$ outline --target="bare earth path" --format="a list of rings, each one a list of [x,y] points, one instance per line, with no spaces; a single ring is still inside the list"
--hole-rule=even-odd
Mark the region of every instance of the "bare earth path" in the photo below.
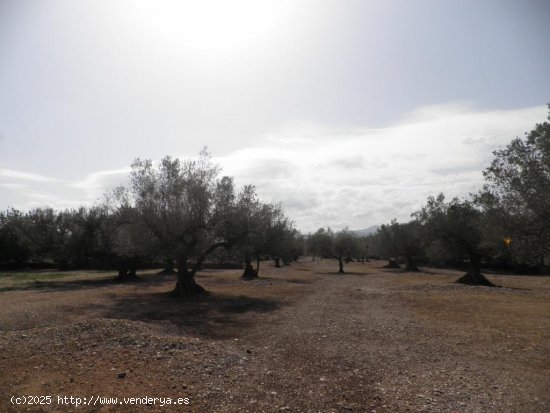
[[[151,276],[138,285],[96,284],[60,282],[40,288],[5,288],[0,294],[0,371],[0,411],[75,411],[290,412],[547,412],[550,408],[550,278],[491,276],[492,280],[508,288],[465,287],[451,283],[459,273],[433,270],[429,273],[411,274],[379,269],[383,263],[350,264],[346,275],[334,275],[335,263],[326,260],[319,264],[304,260],[280,270],[265,268],[262,280],[247,282],[239,280],[237,271],[207,271],[199,280],[213,295],[205,299],[182,303],[165,295],[175,281]],[[189,397],[188,406],[126,405],[122,397]],[[11,395],[53,395],[50,405],[11,405]],[[77,406],[58,403],[57,395],[87,398],[86,405]],[[116,406],[100,402],[96,397],[118,397]]]

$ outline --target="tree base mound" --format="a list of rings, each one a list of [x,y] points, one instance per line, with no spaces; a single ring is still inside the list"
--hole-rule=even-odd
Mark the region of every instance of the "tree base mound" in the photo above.
[[[251,267],[246,266],[244,271],[241,277],[242,279],[249,280],[255,279],[259,278],[258,273],[250,266]]]
[[[457,280],[456,283],[467,285],[475,286],[479,286],[498,287],[487,279],[484,275],[479,272],[474,271],[470,271],[464,275]]]
[[[259,276],[256,274],[255,270],[253,274],[243,274],[241,277],[242,279],[247,280],[259,279]]]
[[[174,275],[178,273],[173,269],[163,269],[163,270],[157,273],[156,275]]]
[[[122,278],[117,276],[117,277],[114,278],[114,281],[118,283],[135,283],[143,281],[144,280],[138,277],[126,278]]]
[[[125,283],[128,282],[137,282],[144,281],[136,275],[132,273],[128,273],[124,274],[125,273],[119,273],[114,279],[115,282]]]
[[[172,290],[171,295],[178,298],[188,297],[205,296],[210,295],[210,293],[200,285],[196,283],[192,285],[187,285],[183,287],[178,285]]]
[[[400,266],[397,261],[392,259],[393,260],[389,260],[388,262],[383,268],[397,269],[401,267]]]

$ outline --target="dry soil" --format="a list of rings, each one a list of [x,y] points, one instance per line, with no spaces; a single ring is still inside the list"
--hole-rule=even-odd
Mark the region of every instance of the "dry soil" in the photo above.
[[[83,272],[59,273],[4,274],[0,276],[0,412],[9,412],[319,412],[550,412],[550,278],[488,274],[489,279],[504,288],[472,287],[454,284],[461,272],[430,269],[415,274],[383,269],[383,262],[349,263],[346,275],[336,275],[337,263],[328,259],[317,263],[305,258],[279,270],[264,262],[260,280],[242,281],[237,270],[206,270],[197,279],[211,294],[207,297],[188,300],[175,299],[168,294],[175,282],[174,276],[158,276],[151,272],[141,274],[142,282],[124,285],[111,282],[112,274]],[[189,404],[167,405],[168,397],[173,402],[187,398]],[[127,398],[139,398],[129,406]]]

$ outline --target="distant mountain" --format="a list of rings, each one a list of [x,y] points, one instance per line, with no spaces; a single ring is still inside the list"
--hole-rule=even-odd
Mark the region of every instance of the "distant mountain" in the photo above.
[[[354,230],[351,232],[353,232],[359,236],[365,236],[376,233],[379,228],[379,225],[374,225],[367,228],[358,230]]]

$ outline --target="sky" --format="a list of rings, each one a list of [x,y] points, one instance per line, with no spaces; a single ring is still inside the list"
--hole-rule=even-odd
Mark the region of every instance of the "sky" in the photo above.
[[[299,229],[310,232],[321,226],[358,229],[388,222],[393,218],[406,222],[430,195],[466,196],[483,185],[482,170],[491,163],[492,152],[546,119],[550,93],[550,3],[545,0],[391,0],[242,0],[222,1],[68,0],[34,1],[0,0],[0,209],[15,207],[23,210],[46,206],[61,209],[93,204],[108,189],[127,180],[130,163],[136,158],[191,157],[206,145],[225,173],[235,177],[237,185],[254,184],[263,200],[280,203]]]

